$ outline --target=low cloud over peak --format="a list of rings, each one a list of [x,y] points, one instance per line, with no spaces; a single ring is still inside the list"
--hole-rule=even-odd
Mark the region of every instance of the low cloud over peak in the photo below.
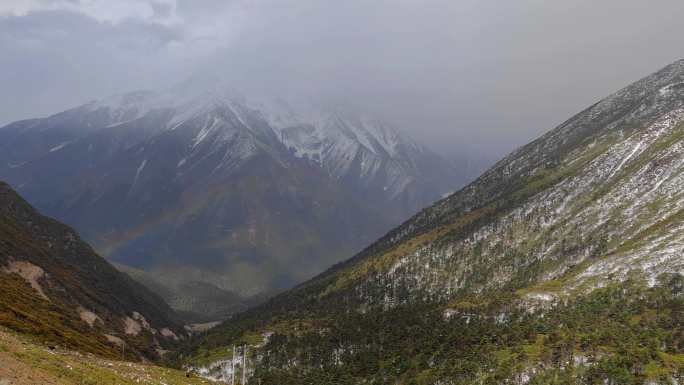
[[[0,85],[0,122],[49,114],[106,95],[144,88],[163,88],[198,75],[216,74],[242,90],[271,95],[297,95],[343,104],[379,115],[421,136],[444,154],[457,154],[469,151],[496,157],[558,123],[612,91],[684,55],[680,40],[680,21],[684,13],[684,2],[664,0],[655,4],[634,0],[544,2],[536,0],[514,2],[462,0],[374,0],[327,1],[299,0],[194,0],[120,0],[10,0],[0,3]]]

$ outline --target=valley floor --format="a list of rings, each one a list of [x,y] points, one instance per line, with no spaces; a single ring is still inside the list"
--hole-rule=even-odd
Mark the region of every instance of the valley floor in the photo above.
[[[92,355],[58,349],[53,349],[36,343],[27,338],[7,330],[0,328],[0,385],[123,385],[136,384],[159,385],[187,385],[214,384],[207,380],[195,377],[187,378],[184,372],[172,369],[159,367],[154,365],[103,359]]]

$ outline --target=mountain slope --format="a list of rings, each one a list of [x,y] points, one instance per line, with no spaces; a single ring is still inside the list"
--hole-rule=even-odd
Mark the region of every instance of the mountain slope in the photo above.
[[[308,278],[359,249],[405,217],[454,188],[454,169],[445,161],[387,125],[346,113],[321,109],[300,114],[281,102],[252,102],[231,95],[223,90],[192,92],[181,87],[162,92],[137,92],[95,102],[43,119],[16,122],[0,129],[0,174],[39,209],[75,227],[103,255],[116,262],[144,270],[168,283],[171,290],[182,291],[181,286],[201,281],[244,298],[289,287]],[[180,311],[203,311],[187,300]]]
[[[0,182],[0,283],[3,295],[0,299],[0,324],[24,333],[35,335],[51,343],[111,357],[121,355],[121,344],[125,344],[129,358],[158,358],[158,353],[155,349],[173,342],[186,334],[173,312],[163,300],[115,269],[99,256],[68,227],[41,215],[30,206],[6,184]]]
[[[14,385],[78,385],[87,384],[110,385],[132,385],[136,384],[163,385],[170,385],[211,384],[211,382],[193,376],[189,377],[183,372],[167,368],[157,367],[149,364],[115,361],[87,354],[61,349],[50,349],[40,345],[33,340],[5,330],[0,327],[0,381]]]
[[[676,383],[682,379],[684,351],[682,302],[684,173],[684,61],[679,61],[606,98],[535,141],[513,152],[468,186],[424,210],[351,259],[300,286],[210,332],[183,355],[185,362],[194,362],[252,333],[271,336],[263,342],[255,375],[264,383],[309,382],[333,372],[344,383],[546,383]]]
[[[186,323],[201,323],[210,322],[227,314],[237,313],[264,301],[267,297],[258,296],[247,300],[236,294],[207,283],[198,281],[185,281],[178,284],[173,280],[163,280],[165,277],[158,277],[145,271],[127,266],[115,264],[115,267],[163,298],[173,309],[192,309],[192,312],[177,311]]]

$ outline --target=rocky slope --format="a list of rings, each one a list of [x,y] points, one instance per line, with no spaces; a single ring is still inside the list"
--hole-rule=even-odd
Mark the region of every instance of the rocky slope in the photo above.
[[[282,102],[256,102],[233,96],[221,87],[198,91],[181,85],[163,92],[136,92],[84,105],[47,118],[22,121],[0,128],[0,174],[37,208],[75,227],[102,254],[116,262],[150,272],[171,291],[181,293],[186,285],[211,284],[214,288],[243,298],[285,288],[312,276],[359,249],[398,222],[462,182],[448,163],[386,124],[347,113],[319,108],[296,109]],[[205,300],[187,297],[180,310],[205,311],[191,304]]]
[[[187,334],[178,322],[174,313],[163,300],[113,267],[96,253],[70,228],[38,213],[6,184],[0,182],[0,284],[2,295],[0,299],[0,325],[34,336],[51,344],[112,357],[119,357],[123,354],[130,359],[158,359],[161,348],[175,344]]]
[[[475,383],[552,384],[589,383],[680,383],[684,374],[684,299],[681,295],[684,269],[684,61],[679,61],[600,101],[533,142],[513,152],[465,188],[415,215],[353,258],[207,334],[179,357],[186,362],[197,362],[252,333],[268,335],[255,355],[253,375],[263,383],[323,381],[331,374],[342,383],[470,384]]]

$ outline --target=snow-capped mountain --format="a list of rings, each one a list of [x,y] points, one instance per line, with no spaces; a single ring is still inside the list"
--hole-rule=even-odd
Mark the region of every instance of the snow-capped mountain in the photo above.
[[[191,366],[208,348],[217,353],[249,334],[269,336],[249,349],[256,350],[252,382],[268,384],[345,382],[351,383],[500,384],[682,384],[684,275],[684,60],[677,62],[605,98],[534,141],[505,157],[471,184],[418,213],[349,260],[212,330],[195,348],[195,356],[186,360]]]
[[[0,175],[39,208],[77,228],[104,255],[117,262],[148,270],[170,286],[197,281],[208,282],[221,289],[248,295],[286,287],[315,274],[348,253],[357,250],[399,221],[463,182],[450,164],[392,127],[376,120],[333,109],[309,106],[296,108],[282,100],[251,100],[217,87],[199,90],[178,85],[162,92],[140,91],[99,100],[46,118],[21,121],[0,128]]]
[[[283,100],[269,104],[261,103],[257,105],[262,115],[274,129],[280,140],[295,156],[312,160],[323,167],[330,175],[337,179],[350,178],[357,179],[365,189],[380,188],[390,200],[404,194],[420,173],[420,169],[428,170],[431,162],[443,162],[429,150],[413,141],[401,132],[381,121],[341,112],[319,111],[297,112]]]

